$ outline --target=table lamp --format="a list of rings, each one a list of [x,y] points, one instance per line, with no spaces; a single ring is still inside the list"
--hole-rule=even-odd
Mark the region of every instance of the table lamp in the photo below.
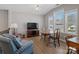
[[[15,34],[17,31],[17,27],[18,27],[16,23],[12,23],[14,24],[11,24],[10,29],[10,34]]]

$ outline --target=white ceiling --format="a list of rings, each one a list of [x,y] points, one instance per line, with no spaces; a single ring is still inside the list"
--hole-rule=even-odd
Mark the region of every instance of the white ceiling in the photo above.
[[[23,12],[31,14],[44,15],[48,12],[55,7],[56,7],[56,4],[39,4],[39,10],[37,10],[35,9],[36,5],[37,4],[0,4],[0,9],[7,10],[9,10],[19,12]]]

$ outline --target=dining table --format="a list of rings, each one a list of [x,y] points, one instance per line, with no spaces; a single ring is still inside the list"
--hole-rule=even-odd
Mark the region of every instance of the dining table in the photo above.
[[[78,46],[77,49],[79,50],[79,37],[78,37],[75,35],[68,34],[65,36],[72,37],[74,38],[69,38],[68,40],[72,46],[76,47],[77,46]],[[50,40],[49,36],[52,35],[53,39],[55,37],[54,34],[54,32],[50,33],[51,32],[42,32],[41,35],[45,38],[43,38],[45,42],[46,40],[46,45],[49,46]],[[74,45],[75,43],[75,46]]]
[[[48,39],[49,37],[52,33],[47,32],[43,32],[40,34],[44,37],[44,41],[46,41],[46,44],[48,47],[49,43],[50,40]]]
[[[46,43],[47,46],[49,46],[50,42],[51,44],[50,39],[51,34],[53,38],[55,38],[54,33],[55,32],[49,33],[51,32],[42,32],[41,35],[45,38],[43,38]],[[54,45],[57,45],[55,43],[54,41]]]
[[[77,49],[77,53],[79,54],[79,37],[75,37],[68,39],[69,45],[72,47]]]

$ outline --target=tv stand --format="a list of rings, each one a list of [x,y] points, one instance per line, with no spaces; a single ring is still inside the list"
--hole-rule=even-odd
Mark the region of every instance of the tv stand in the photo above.
[[[27,37],[32,37],[39,36],[39,30],[37,29],[27,29]]]

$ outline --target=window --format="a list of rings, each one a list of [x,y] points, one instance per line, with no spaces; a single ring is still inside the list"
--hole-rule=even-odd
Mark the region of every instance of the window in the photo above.
[[[54,23],[53,16],[52,15],[48,17],[48,30],[51,32],[53,32],[54,27]]]
[[[56,29],[60,29],[61,32],[64,32],[65,26],[64,14],[64,10],[62,9],[63,10],[58,10],[54,12],[54,31]]]
[[[72,34],[77,34],[77,10],[71,10],[67,12],[66,15],[66,32]]]

